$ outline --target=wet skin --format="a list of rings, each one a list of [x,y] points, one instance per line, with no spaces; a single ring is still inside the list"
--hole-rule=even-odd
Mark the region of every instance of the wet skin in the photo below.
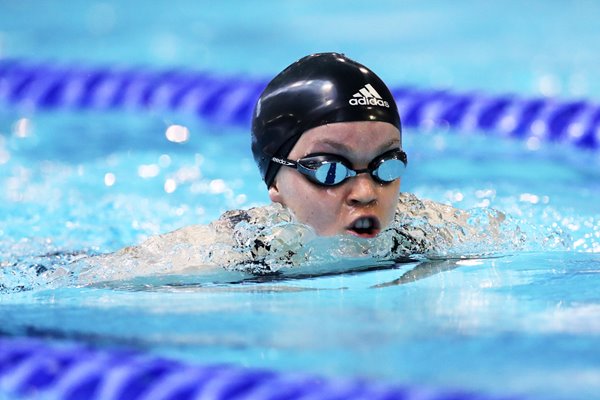
[[[369,174],[360,174],[335,187],[325,187],[314,184],[295,169],[283,167],[279,170],[274,183],[269,190],[271,200],[282,204],[290,209],[299,221],[313,227],[319,235],[326,236],[341,234],[350,234],[366,238],[373,238],[393,220],[399,195],[400,179],[387,184],[376,183]],[[401,147],[399,131],[392,124],[374,121],[335,123],[314,128],[304,133],[291,151],[287,158],[291,160],[297,160],[314,153],[328,153],[341,156],[349,160],[354,169],[366,169],[370,161],[389,150]]]

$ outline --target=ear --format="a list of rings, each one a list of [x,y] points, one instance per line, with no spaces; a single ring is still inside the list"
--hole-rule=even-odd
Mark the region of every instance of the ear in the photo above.
[[[283,197],[280,192],[277,185],[277,182],[274,182],[269,189],[269,196],[272,202],[279,203],[283,205],[285,205],[283,199]]]

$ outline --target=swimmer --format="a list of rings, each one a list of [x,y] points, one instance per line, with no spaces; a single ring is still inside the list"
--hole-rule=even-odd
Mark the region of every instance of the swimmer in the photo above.
[[[366,67],[340,54],[324,53],[306,57],[288,67],[271,81],[257,102],[252,125],[252,151],[273,202],[281,204],[292,212],[298,221],[313,227],[317,234],[324,236],[349,234],[372,239],[392,222],[398,200],[401,178],[407,163],[406,153],[402,150],[400,117],[393,97],[381,79]]]
[[[428,255],[456,245],[483,232],[498,232],[504,216],[491,212],[486,214],[487,222],[477,221],[477,227],[470,223],[471,214],[446,205],[417,199],[414,195],[400,193],[401,181],[408,164],[408,157],[402,146],[402,129],[397,107],[390,90],[373,71],[344,55],[336,53],[320,53],[304,57],[287,67],[269,83],[256,103],[252,123],[252,153],[272,201],[271,205],[227,212],[212,224],[191,226],[150,238],[141,244],[95,258],[92,264],[102,268],[89,268],[81,273],[92,281],[99,279],[118,279],[147,274],[191,274],[217,272],[223,269],[253,274],[269,274],[287,267],[301,267],[314,260],[315,246],[325,253],[343,245],[347,254],[372,257],[379,260],[396,261],[414,255]]]

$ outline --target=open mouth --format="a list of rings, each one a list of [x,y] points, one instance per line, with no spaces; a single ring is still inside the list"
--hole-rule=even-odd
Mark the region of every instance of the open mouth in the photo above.
[[[365,238],[370,238],[375,237],[379,233],[381,228],[379,221],[376,217],[368,216],[358,218],[347,228],[348,232],[354,235]]]

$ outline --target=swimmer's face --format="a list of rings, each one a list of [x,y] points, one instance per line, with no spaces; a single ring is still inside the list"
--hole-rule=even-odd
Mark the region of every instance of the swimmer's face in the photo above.
[[[374,237],[393,220],[399,195],[400,179],[384,184],[375,182],[370,174],[362,173],[336,186],[328,187],[316,185],[295,169],[283,167],[279,170],[274,182],[269,191],[270,199],[287,207],[294,213],[299,222],[312,226],[319,235],[326,236],[341,234],[350,234],[367,238]],[[334,123],[317,127],[305,132],[287,157],[291,160],[297,160],[315,153],[326,153],[343,157],[351,163],[353,169],[365,169],[372,160],[386,152],[400,147],[400,137],[398,129],[391,124],[383,122],[365,122]]]

